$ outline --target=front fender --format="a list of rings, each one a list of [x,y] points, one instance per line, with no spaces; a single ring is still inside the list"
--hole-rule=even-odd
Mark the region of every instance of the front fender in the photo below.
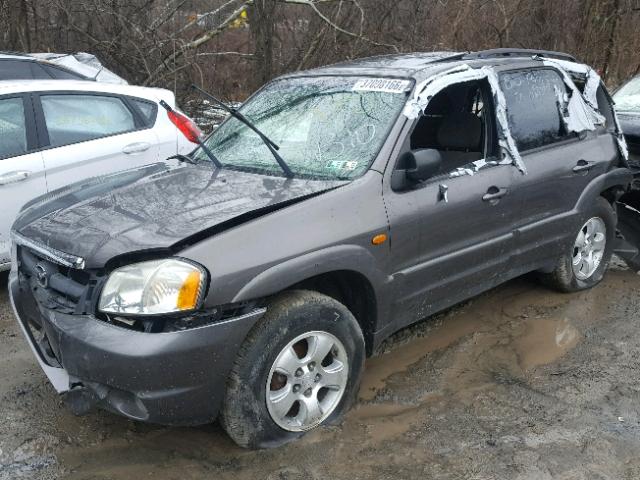
[[[273,266],[257,275],[242,288],[233,298],[233,302],[237,302],[259,298],[274,294],[295,284],[318,275],[335,271],[351,271],[359,273],[368,279],[377,295],[383,285],[390,281],[383,272],[376,268],[376,258],[365,248],[355,245],[337,245],[308,253],[288,260]]]

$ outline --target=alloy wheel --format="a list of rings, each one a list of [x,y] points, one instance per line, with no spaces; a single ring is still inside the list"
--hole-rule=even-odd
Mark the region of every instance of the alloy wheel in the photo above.
[[[327,418],[337,407],[345,391],[349,374],[348,358],[343,343],[330,333],[321,331],[313,331],[298,336],[286,345],[277,357],[271,368],[266,385],[266,403],[270,416],[279,427],[289,431],[304,431],[314,428]]]
[[[574,275],[580,280],[587,280],[593,275],[599,266],[605,253],[606,241],[606,226],[603,220],[597,217],[593,217],[586,222],[580,231],[574,244],[573,253],[572,264]]]

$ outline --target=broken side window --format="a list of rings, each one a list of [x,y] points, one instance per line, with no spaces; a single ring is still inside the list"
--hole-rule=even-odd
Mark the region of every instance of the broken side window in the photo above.
[[[537,148],[567,139],[571,136],[566,127],[563,117],[566,112],[569,96],[564,82],[561,76],[552,69],[532,69],[503,73],[500,77],[500,82],[505,98],[507,106],[507,114],[512,134],[520,151]]]
[[[456,176],[467,173],[472,174],[484,167],[497,164],[494,115],[489,86],[487,80],[479,80],[450,85],[443,89],[431,99],[417,123],[410,137],[411,149],[433,149],[438,150],[443,160],[441,170],[438,176]]]

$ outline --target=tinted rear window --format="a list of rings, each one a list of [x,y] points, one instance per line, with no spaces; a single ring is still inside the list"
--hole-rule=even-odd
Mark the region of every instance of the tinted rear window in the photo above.
[[[0,60],[0,80],[31,79],[48,79],[50,78],[35,62],[14,60]]]
[[[505,73],[500,76],[500,83],[506,100],[508,119],[512,133],[520,150],[525,150],[544,146],[565,139],[566,135],[557,102],[556,89],[562,92],[566,92],[566,87],[560,75],[551,69],[538,69]]]

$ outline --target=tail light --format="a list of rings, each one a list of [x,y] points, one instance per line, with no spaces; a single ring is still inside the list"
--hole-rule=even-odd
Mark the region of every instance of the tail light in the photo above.
[[[161,104],[167,111],[168,117],[170,120],[187,139],[192,143],[199,144],[203,133],[195,123],[191,119],[175,110],[170,107],[166,103],[162,101]]]

